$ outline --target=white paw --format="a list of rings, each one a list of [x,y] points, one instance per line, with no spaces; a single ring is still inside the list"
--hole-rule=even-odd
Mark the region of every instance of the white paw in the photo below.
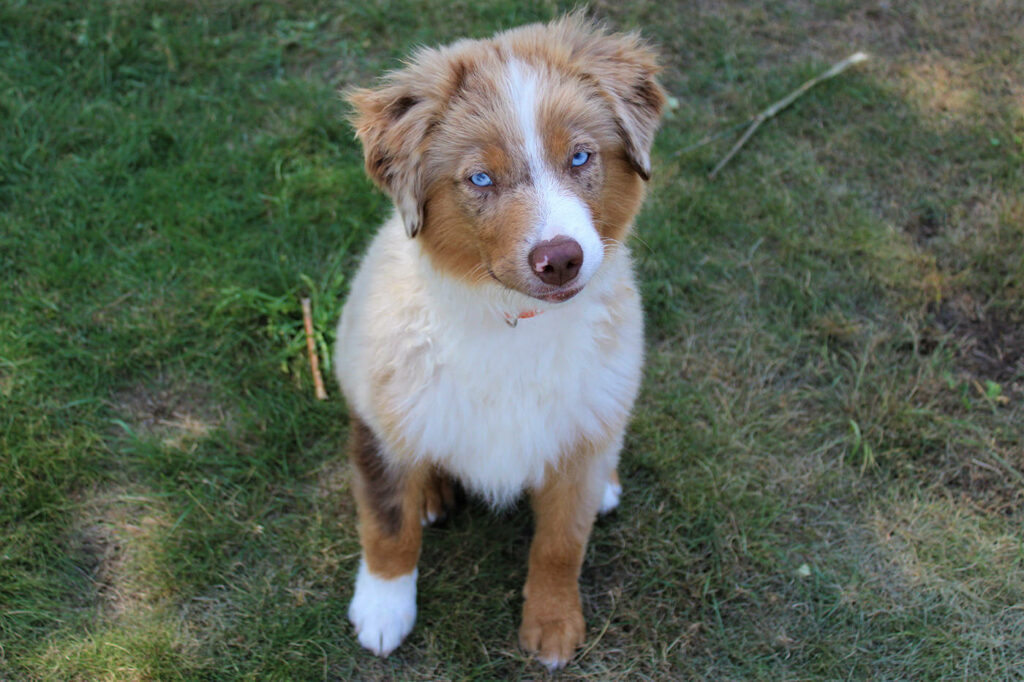
[[[361,559],[355,586],[355,593],[348,610],[348,616],[355,628],[360,644],[379,656],[387,656],[399,645],[412,629],[416,618],[416,587],[417,571],[392,579],[384,579],[372,575],[367,568],[365,561]]]
[[[622,485],[615,483],[607,482],[605,487],[601,504],[598,511],[599,514],[607,514],[616,508],[619,504],[622,491]]]
[[[565,667],[567,662],[557,658],[550,659],[543,657],[537,657],[537,661],[544,667],[546,668],[548,672],[553,674],[558,670]]]

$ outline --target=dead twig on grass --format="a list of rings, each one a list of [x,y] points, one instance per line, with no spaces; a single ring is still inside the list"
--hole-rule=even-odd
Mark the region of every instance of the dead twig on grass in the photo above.
[[[316,398],[319,400],[326,400],[327,396],[319,365],[319,361],[314,337],[311,307],[311,302],[310,298],[303,298],[301,302],[302,307],[306,341],[309,358],[314,384]]]
[[[834,65],[827,71],[805,82],[801,86],[756,115],[745,132],[728,153],[721,160],[709,174],[708,179],[713,180],[718,173],[740,149],[754,133],[761,124],[773,117],[780,111],[789,105],[808,90],[822,81],[836,76],[852,65],[859,63],[868,59],[868,55],[862,52],[857,52],[844,60]]]

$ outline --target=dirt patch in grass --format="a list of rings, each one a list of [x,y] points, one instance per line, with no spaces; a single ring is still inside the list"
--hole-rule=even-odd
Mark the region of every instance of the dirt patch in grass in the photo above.
[[[917,245],[924,246],[943,231],[945,219],[940,210],[930,206],[926,206],[916,211],[912,212],[903,226],[904,231],[913,238]]]
[[[943,471],[943,482],[948,490],[969,506],[986,514],[1007,517],[1018,516],[1024,505],[1024,453],[1007,448],[995,446],[989,453],[989,462],[977,457],[958,462],[958,466]]]
[[[349,483],[350,477],[347,457],[343,454],[327,461],[316,472],[316,477],[314,489],[317,499],[334,501],[346,503],[349,496]]]
[[[89,577],[95,586],[97,596],[102,603],[109,606],[115,611],[123,611],[124,600],[116,586],[123,567],[123,549],[120,540],[112,527],[95,520],[90,520],[95,522],[83,524],[72,533],[68,543],[79,560],[79,566]]]
[[[982,297],[966,292],[959,292],[930,307],[931,322],[917,343],[918,353],[928,354],[946,344],[953,352],[955,376],[945,379],[950,384],[935,390],[947,396],[941,401],[952,414],[971,409],[972,420],[978,419],[980,412],[990,412],[992,418],[1010,426],[1009,430],[977,442],[969,430],[957,429],[960,445],[935,450],[923,460],[931,473],[926,474],[966,506],[989,515],[1017,517],[1024,508],[1024,450],[1019,436],[1013,436],[1012,413],[1024,398],[1024,314],[1018,310],[983,302]]]
[[[147,571],[152,559],[151,546],[155,536],[171,524],[158,499],[139,492],[122,489],[99,489],[83,494],[77,520],[65,540],[77,564],[91,582],[95,590],[89,602],[98,603],[105,614],[116,617],[135,612],[151,603],[156,585]]]
[[[957,341],[956,354],[961,366],[976,377],[1001,383],[1003,391],[1011,391],[1016,394],[1024,393],[1024,316],[1014,311],[986,306],[968,293],[962,293],[935,306],[933,312],[936,322],[943,331],[952,335]]]
[[[971,78],[969,65],[959,61],[932,54],[926,54],[909,63],[902,69],[901,78],[907,97],[922,111],[947,124],[967,121],[969,116],[977,115],[978,93],[979,82]]]
[[[167,447],[180,450],[192,450],[197,442],[216,430],[230,425],[229,415],[215,399],[210,388],[201,384],[160,377],[155,382],[137,384],[114,394],[112,401],[122,420],[132,433],[140,437],[155,438]]]
[[[184,627],[190,634],[206,646],[213,647],[224,645],[223,637],[237,628],[238,622],[242,615],[236,588],[223,584],[217,584],[200,594],[194,596],[179,606],[179,615]],[[243,636],[234,634],[232,640],[226,645],[250,650],[254,644],[248,644]]]

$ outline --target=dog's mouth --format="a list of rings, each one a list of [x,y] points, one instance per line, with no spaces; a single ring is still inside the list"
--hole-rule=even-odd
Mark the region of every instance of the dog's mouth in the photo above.
[[[488,267],[487,272],[493,280],[506,289],[520,293],[535,299],[550,303],[559,303],[567,301],[581,292],[585,285],[572,281],[561,287],[548,287],[543,291],[538,291],[532,288],[526,288],[514,286],[507,283],[498,276],[492,268]]]
[[[551,293],[536,295],[534,297],[550,303],[557,303],[567,301],[579,293],[583,288],[583,286],[578,286],[576,287],[568,287]]]

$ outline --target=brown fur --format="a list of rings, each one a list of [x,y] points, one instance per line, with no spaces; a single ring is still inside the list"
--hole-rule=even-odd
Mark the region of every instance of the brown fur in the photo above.
[[[368,512],[373,514],[376,524],[384,534],[393,535],[398,533],[401,526],[402,511],[401,497],[403,490],[401,473],[389,467],[377,438],[369,427],[359,417],[352,415],[350,422],[349,449],[350,460],[356,475],[356,483],[357,493]]]
[[[419,555],[421,539],[421,516],[424,504],[424,490],[431,481],[431,470],[427,467],[400,467],[386,460],[379,442],[372,432],[357,415],[351,418],[349,453],[353,471],[353,488],[358,510],[360,539],[368,569],[377,577],[392,578],[407,574],[415,568]]]
[[[535,534],[530,550],[528,575],[524,590],[524,606],[519,636],[521,647],[545,660],[568,660],[586,636],[578,589],[578,578],[586,546],[596,514],[600,491],[592,488],[597,483],[604,486],[604,481],[591,475],[589,469],[595,459],[588,449],[581,452],[557,469],[551,468],[547,473],[544,485],[530,494],[535,517]]]
[[[406,574],[415,568],[419,553],[422,521],[429,518],[440,518],[455,506],[455,490],[451,479],[436,467],[424,466],[406,467],[387,461],[380,442],[362,419],[353,415],[350,423],[349,454],[354,476],[353,484],[360,521],[360,538],[370,571],[379,577],[391,578]]]
[[[443,518],[447,513],[456,507],[456,489],[451,477],[438,468],[433,468],[424,489],[424,495],[422,517],[426,520]]]

